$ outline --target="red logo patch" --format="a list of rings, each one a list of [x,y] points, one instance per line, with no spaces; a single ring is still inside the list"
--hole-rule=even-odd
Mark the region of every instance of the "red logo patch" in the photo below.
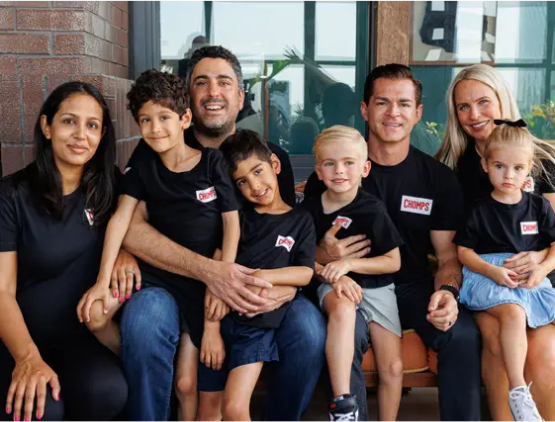
[[[538,225],[536,221],[532,221],[528,222],[522,222],[520,223],[521,229],[521,234],[524,235],[529,235],[538,234]]]
[[[288,252],[290,252],[295,242],[295,240],[290,236],[284,237],[280,235],[279,234],[275,245],[277,247],[281,246],[287,249]]]
[[[200,191],[196,191],[197,198],[200,202],[207,203],[217,199],[217,195],[214,187],[210,187],[208,188]]]
[[[425,215],[430,215],[432,210],[433,203],[432,199],[421,198],[403,195],[401,205],[401,211],[418,214]]]
[[[339,224],[344,228],[347,229],[350,225],[352,223],[352,219],[338,215],[333,222],[332,225]]]

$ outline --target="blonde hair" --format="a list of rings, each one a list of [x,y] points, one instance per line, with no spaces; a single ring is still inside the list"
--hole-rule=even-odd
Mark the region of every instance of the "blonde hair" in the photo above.
[[[536,139],[526,128],[510,126],[511,125],[501,124],[494,129],[487,139],[484,151],[484,159],[487,161],[493,151],[498,148],[506,146],[515,146],[530,150],[531,167],[530,175],[535,179],[548,173],[543,162],[548,161],[555,163],[553,156],[555,149],[543,141]],[[546,176],[545,180],[551,185],[551,179]]]
[[[446,98],[447,106],[447,123],[443,141],[436,155],[436,158],[451,168],[455,168],[459,159],[464,153],[471,138],[463,129],[458,119],[454,95],[457,84],[462,81],[467,80],[474,80],[485,84],[495,92],[499,101],[501,112],[501,119],[513,121],[520,119],[520,114],[515,100],[505,81],[499,72],[492,67],[484,64],[477,64],[465,68],[457,74],[451,83],[447,92]]]
[[[317,162],[319,162],[318,154],[323,146],[339,142],[347,142],[356,148],[357,152],[359,152],[362,160],[366,162],[368,155],[367,143],[360,133],[355,129],[350,127],[339,125],[335,125],[323,131],[317,136],[313,145],[313,154]]]

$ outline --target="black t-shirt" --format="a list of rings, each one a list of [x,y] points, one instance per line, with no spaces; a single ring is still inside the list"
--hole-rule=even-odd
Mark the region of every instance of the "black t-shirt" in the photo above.
[[[360,189],[352,202],[339,210],[329,214],[325,214],[322,206],[321,195],[316,195],[304,201],[302,206],[308,210],[313,217],[316,230],[316,244],[320,241],[333,224],[341,224],[343,228],[337,233],[337,238],[341,239],[351,236],[365,234],[367,238],[372,239],[372,246],[371,251],[365,258],[380,256],[400,246],[403,242],[397,230],[388,215],[384,205],[379,199]],[[347,276],[353,279],[363,288],[377,288],[389,285],[395,281],[392,274],[379,274],[372,275],[349,272]]]
[[[268,146],[272,153],[273,153],[277,156],[281,163],[281,172],[279,173],[277,178],[281,197],[290,206],[294,207],[296,202],[296,198],[294,184],[294,176],[288,153],[282,148],[274,143],[268,142]],[[186,143],[191,147],[197,149],[202,149],[203,147],[194,135],[194,131],[192,127],[189,127],[185,132]]]
[[[455,171],[462,188],[465,202],[465,207],[468,212],[472,208],[472,204],[478,199],[484,198],[489,196],[493,190],[491,183],[481,164],[481,159],[476,150],[474,140],[470,140],[463,154],[459,159]],[[528,176],[522,189],[527,192],[532,192],[541,195],[547,193],[554,193],[555,177],[555,165],[549,161],[544,161],[543,163],[549,176],[550,180],[546,180],[546,175],[541,175],[535,179]]]
[[[396,166],[383,166],[373,162],[369,176],[362,181],[363,189],[383,201],[390,217],[397,229],[404,243],[400,246],[401,256],[401,270],[394,275],[396,285],[420,282],[430,282],[432,277],[427,258],[428,253],[433,251],[430,236],[430,230],[447,231],[454,231],[460,226],[463,215],[463,200],[460,186],[453,171],[443,164],[431,157],[411,146],[407,158]],[[324,191],[326,186],[313,173],[309,179],[305,191],[306,198]]]
[[[149,223],[162,234],[177,243],[196,253],[211,258],[217,248],[221,246],[223,232],[222,213],[237,210],[237,206],[234,187],[224,167],[221,151],[210,148],[203,149],[199,163],[189,171],[178,173],[173,172],[166,167],[157,153],[141,140],[130,158],[124,178],[124,193],[135,198],[146,202]],[[150,265],[144,262],[140,262],[141,271],[156,276],[155,282],[168,290],[176,298],[193,334],[200,335],[197,330],[202,328],[205,285],[200,281],[170,273]]]
[[[29,171],[36,164],[32,163],[28,167],[0,180],[0,252],[17,251],[17,285],[16,298],[32,338],[39,347],[49,347],[69,338],[84,327],[77,320],[76,307],[83,294],[95,283],[99,269],[106,225],[95,227],[88,221],[95,216],[85,211],[86,193],[81,187],[72,193],[63,197],[63,214],[61,219],[49,216],[30,191]]]
[[[241,213],[241,237],[236,262],[249,268],[272,269],[277,269],[294,266],[303,266],[314,269],[316,236],[313,221],[307,211],[296,207],[284,214],[260,214],[251,206],[246,206]],[[268,328],[278,328],[289,306],[288,302],[277,310],[259,315],[253,318],[247,318],[234,314],[243,324]]]
[[[477,200],[470,211],[465,225],[457,233],[454,239],[456,244],[473,249],[478,254],[500,253],[504,252],[511,253],[518,253],[524,251],[541,251],[555,241],[555,214],[548,200],[540,196],[531,193],[523,192],[522,200],[516,204],[504,204],[497,201],[490,196]]]

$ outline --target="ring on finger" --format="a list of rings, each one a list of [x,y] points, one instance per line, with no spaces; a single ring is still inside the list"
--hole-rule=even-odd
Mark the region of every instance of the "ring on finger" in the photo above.
[[[125,272],[127,275],[128,273],[131,274],[135,275],[135,271],[132,269],[126,269]]]

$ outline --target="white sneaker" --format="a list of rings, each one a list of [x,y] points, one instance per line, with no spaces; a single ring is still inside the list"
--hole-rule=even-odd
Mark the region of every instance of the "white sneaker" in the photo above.
[[[528,387],[522,386],[509,391],[509,406],[513,417],[515,421],[544,421],[540,415],[530,392],[531,383]]]

